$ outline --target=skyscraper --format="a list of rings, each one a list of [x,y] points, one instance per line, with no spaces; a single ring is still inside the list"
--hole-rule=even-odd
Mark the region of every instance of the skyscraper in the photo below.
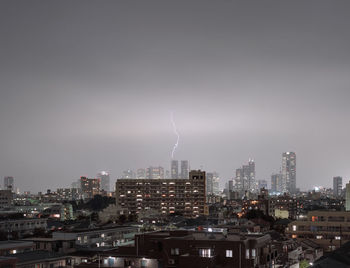
[[[6,190],[10,190],[12,191],[16,190],[14,188],[14,178],[11,176],[8,176],[4,177],[4,189]]]
[[[240,168],[236,169],[235,186],[236,190],[240,192],[257,190],[257,186],[255,182],[255,164],[254,160],[250,159],[249,158],[248,164],[244,165]]]
[[[346,211],[350,211],[350,182],[346,184],[346,186],[345,191],[346,189],[345,196],[345,209]]]
[[[271,191],[274,192],[283,192],[282,181],[282,176],[279,172],[278,174],[272,174],[271,177]]]
[[[293,152],[286,152],[282,154],[282,187],[283,192],[295,193],[296,191],[296,154]]]
[[[179,165],[178,160],[172,160],[171,163],[171,179],[178,179],[179,177]]]
[[[188,179],[189,177],[189,164],[188,160],[182,160],[181,163],[181,178],[184,179]]]
[[[219,176],[217,172],[210,172],[206,174],[206,194],[208,195],[215,194],[219,194]]]
[[[109,192],[110,190],[110,178],[109,173],[108,173],[104,171],[101,172],[97,174],[97,178],[99,178],[101,182],[100,184],[101,190],[103,190]]]
[[[123,178],[125,178],[130,179],[135,178],[135,174],[134,174],[133,170],[129,169],[124,171],[123,172]]]
[[[333,177],[333,196],[335,197],[339,197],[341,195],[342,189],[342,177],[338,176],[337,177]]]

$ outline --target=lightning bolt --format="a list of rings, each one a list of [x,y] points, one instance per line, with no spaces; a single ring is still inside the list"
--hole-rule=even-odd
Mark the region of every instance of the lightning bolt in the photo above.
[[[180,136],[177,130],[177,129],[174,119],[174,114],[175,113],[171,112],[171,123],[172,121],[173,130],[175,134],[177,137],[176,143],[174,145],[172,151],[171,156],[172,160],[174,158],[174,154],[177,147],[178,147]]]

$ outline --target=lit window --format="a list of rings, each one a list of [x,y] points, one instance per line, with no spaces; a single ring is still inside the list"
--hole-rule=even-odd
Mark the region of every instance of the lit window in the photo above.
[[[318,235],[317,234],[316,239],[322,239],[323,236],[322,235]]]
[[[335,236],[335,240],[341,240],[341,237],[339,236]]]
[[[246,249],[246,259],[249,259],[250,253],[249,254],[249,249]]]
[[[251,256],[253,260],[256,256],[256,249],[252,249],[252,255]]]
[[[209,258],[213,257],[213,253],[211,249],[199,249],[199,253],[200,257],[204,257]]]
[[[293,225],[292,228],[293,231],[297,231],[297,226],[295,225]]]
[[[226,250],[226,257],[231,258],[233,257],[233,251],[231,250]]]
[[[171,248],[171,255],[179,255],[179,248]]]

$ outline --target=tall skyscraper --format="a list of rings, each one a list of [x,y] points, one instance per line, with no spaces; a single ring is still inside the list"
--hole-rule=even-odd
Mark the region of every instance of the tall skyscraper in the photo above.
[[[282,154],[282,180],[283,184],[282,189],[283,187],[283,192],[295,193],[296,191],[296,154],[293,152],[286,152]]]
[[[219,194],[219,176],[217,172],[210,172],[206,174],[206,191],[207,195],[215,194],[215,195]]]
[[[236,190],[240,192],[249,191],[253,191],[257,190],[257,185],[255,181],[255,164],[254,160],[250,159],[249,158],[248,164],[244,165],[240,168],[236,169],[235,186]]]
[[[272,174],[271,177],[271,191],[274,192],[283,192],[282,181],[282,176],[279,172],[278,174]]]
[[[188,179],[189,177],[189,162],[186,160],[182,160],[181,163],[181,178],[184,179]]]
[[[179,177],[179,165],[178,160],[172,160],[171,163],[171,179],[178,179]]]
[[[14,186],[14,178],[11,176],[8,176],[4,177],[4,190],[8,190],[15,191]]]
[[[335,197],[339,197],[341,195],[342,189],[342,177],[338,176],[337,177],[333,177],[333,196]]]
[[[101,190],[103,190],[109,192],[110,190],[110,178],[109,173],[108,173],[104,171],[101,172],[97,174],[97,178],[99,178],[101,182],[100,185]]]

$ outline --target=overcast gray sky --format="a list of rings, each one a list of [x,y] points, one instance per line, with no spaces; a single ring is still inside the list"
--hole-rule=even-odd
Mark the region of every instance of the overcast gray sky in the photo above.
[[[234,176],[234,170],[252,157],[256,161],[257,179],[269,179],[271,173],[280,170],[282,151],[295,151],[297,155],[297,186],[306,189],[316,185],[330,186],[335,174],[350,179],[349,133],[350,69],[350,1],[304,1],[234,1],[230,0],[142,1],[28,1],[2,0],[0,6],[0,176],[14,175],[16,185],[22,190],[37,191],[67,186],[81,175],[94,176],[100,170],[110,171],[113,183],[125,169],[159,165],[169,168],[171,150],[176,138],[169,118],[172,110],[181,137],[175,159],[190,159],[191,167],[220,172],[223,182]]]

